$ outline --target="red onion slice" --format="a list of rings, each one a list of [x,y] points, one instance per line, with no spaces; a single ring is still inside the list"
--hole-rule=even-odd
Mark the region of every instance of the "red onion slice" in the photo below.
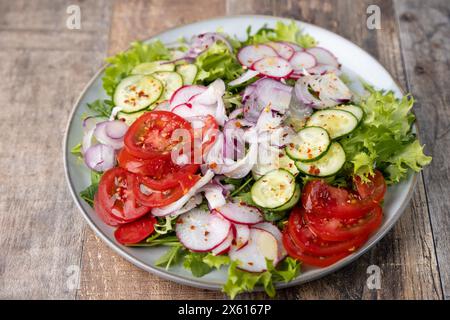
[[[254,70],[248,70],[236,79],[228,83],[229,86],[236,86],[242,84],[259,75],[259,72]]]
[[[107,136],[111,138],[112,139],[119,139],[123,138],[128,129],[128,125],[123,121],[117,120],[113,120],[115,121],[111,121],[107,122],[106,128],[105,128]]]
[[[101,144],[96,144],[98,145],[91,146],[86,152],[84,156],[84,160],[87,166],[91,169],[100,172],[102,172],[112,168],[115,166],[115,153],[114,149],[110,146]]]
[[[116,139],[112,138],[107,134],[106,130],[107,124],[108,126],[109,121],[105,121],[105,122],[98,123],[95,128],[94,133],[95,138],[101,143],[112,147],[112,148],[117,150],[122,148],[124,145],[123,139]]]

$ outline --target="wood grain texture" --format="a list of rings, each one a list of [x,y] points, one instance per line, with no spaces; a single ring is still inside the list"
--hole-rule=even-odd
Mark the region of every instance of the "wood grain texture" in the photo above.
[[[40,0],[36,1],[0,1],[0,103],[2,110],[0,114],[0,175],[2,179],[0,187],[0,298],[39,299],[73,299],[76,292],[68,287],[69,276],[74,275],[80,262],[82,233],[85,226],[67,189],[63,171],[62,154],[62,140],[69,113],[79,92],[100,65],[106,51],[109,11],[104,1],[89,2]],[[69,4],[80,4],[82,12],[82,32],[66,29],[66,9]],[[76,269],[68,269],[71,265]]]
[[[440,275],[444,298],[450,300],[450,197],[450,165],[448,158],[450,147],[450,96],[449,92],[450,80],[450,44],[449,40],[450,26],[450,3],[444,0],[422,1],[401,1],[395,0],[401,34],[402,51],[405,63],[409,90],[413,92],[417,101],[415,111],[420,121],[420,130],[422,142],[426,143],[426,151],[433,155],[433,163],[423,171],[425,187],[435,244],[435,249],[439,266]]]
[[[76,298],[83,299],[202,299],[225,298],[223,293],[197,289],[167,281],[137,268],[113,252],[89,230],[85,239],[82,260],[81,287]],[[133,1],[116,1],[114,5],[109,44],[109,54],[113,54],[127,48],[131,42],[137,39],[145,39],[168,28],[224,14],[225,9],[223,1],[215,0],[161,1],[147,1],[135,0]]]

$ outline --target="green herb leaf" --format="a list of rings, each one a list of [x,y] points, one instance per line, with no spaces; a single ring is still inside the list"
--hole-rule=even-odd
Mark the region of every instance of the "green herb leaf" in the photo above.
[[[87,107],[93,112],[94,116],[109,118],[111,114],[114,104],[112,101],[108,100],[100,100],[100,99],[88,104],[87,103]]]
[[[72,146],[71,152],[74,156],[82,158],[80,157],[82,157],[82,153],[81,151],[82,147],[81,143],[78,143],[78,144],[73,147]]]
[[[165,254],[160,257],[155,263],[156,266],[164,266],[166,270],[170,268],[172,266],[177,264],[181,262],[182,259],[186,253],[186,251],[181,245],[174,246],[167,250]]]
[[[192,274],[196,277],[201,277],[208,273],[212,271],[212,267],[203,261],[203,257],[204,259],[206,255],[205,253],[199,253],[189,252],[185,257],[183,265],[186,269],[190,270]]]

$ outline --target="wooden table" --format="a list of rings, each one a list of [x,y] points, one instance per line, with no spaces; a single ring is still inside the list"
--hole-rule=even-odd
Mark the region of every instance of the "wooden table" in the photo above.
[[[147,38],[165,29],[216,16],[240,14],[263,14],[294,18],[321,26],[342,35],[364,48],[382,63],[405,90],[413,93],[417,101],[414,108],[419,124],[422,143],[426,143],[426,151],[434,157],[432,164],[421,173],[411,204],[392,231],[371,250],[356,262],[336,273],[308,284],[279,291],[277,299],[450,299],[450,293],[450,182],[449,158],[450,154],[449,62],[450,6],[449,0],[370,0],[308,1],[240,0],[96,1],[54,0],[16,1],[0,0],[0,7],[0,190],[0,298],[123,299],[213,299],[225,297],[222,293],[196,289],[166,281],[138,269],[117,255],[96,237],[84,222],[69,193],[63,173],[62,140],[69,114],[76,97],[107,56],[125,49],[131,40]],[[369,30],[366,26],[366,9],[371,3],[381,7],[381,30]],[[67,7],[73,3],[81,7],[81,30],[70,30],[66,27]],[[369,290],[366,284],[368,265],[379,265],[382,271],[381,290]],[[244,299],[266,298],[264,294],[243,294]]]

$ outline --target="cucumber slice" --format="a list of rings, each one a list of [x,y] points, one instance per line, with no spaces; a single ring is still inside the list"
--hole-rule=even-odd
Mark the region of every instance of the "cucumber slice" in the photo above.
[[[350,133],[357,127],[358,123],[358,119],[351,113],[347,111],[341,110],[329,109],[326,109],[315,112],[306,123],[306,127],[316,126],[324,128],[328,133],[331,139],[336,139],[340,137],[344,136]]]
[[[281,151],[279,157],[279,164],[280,168],[284,169],[290,172],[293,176],[297,176],[299,172],[299,171],[295,164],[295,161],[290,158],[285,152]]]
[[[296,176],[299,172],[295,164],[295,161],[288,157],[283,149],[276,147],[271,146],[270,149],[272,151],[267,153],[269,154],[259,153],[257,162],[252,169],[252,174],[254,179],[257,180],[263,176],[267,173],[273,170],[280,169],[285,169],[289,171],[292,175]]]
[[[179,88],[183,86],[183,80],[181,76],[181,75],[176,72],[170,71],[160,71],[152,74],[152,76],[159,80],[163,83],[164,87],[164,91],[159,100],[161,101],[168,100],[169,100],[174,92]]]
[[[251,196],[256,205],[264,208],[271,209],[277,208],[287,203],[293,195],[295,191],[295,177],[288,171],[284,169],[279,169],[271,171],[255,182],[251,189]]]
[[[131,73],[133,75],[149,75],[155,72],[162,71],[174,71],[175,69],[175,64],[171,63],[170,63],[166,60],[160,60],[156,61],[143,63],[140,64],[135,67],[134,68]]]
[[[296,164],[297,168],[302,172],[310,176],[325,177],[331,176],[337,173],[343,166],[346,160],[346,156],[341,144],[337,142],[333,142],[324,156],[319,159],[320,160],[304,163],[306,162],[297,161]]]
[[[122,80],[117,87],[114,94],[114,102],[116,106],[122,106],[122,112],[129,113],[133,113],[144,109],[160,98],[163,91],[163,84],[155,78],[151,76],[146,76],[137,75],[133,76],[130,76]]]
[[[363,109],[361,107],[354,105],[341,105],[333,108],[334,109],[343,110],[351,113],[357,118],[359,122],[362,120],[364,113]]]
[[[192,64],[188,64],[186,65],[180,65],[176,67],[176,71],[182,76],[184,85],[192,85],[194,82],[196,78],[198,71],[198,69],[196,65]]]
[[[277,208],[270,210],[276,212],[285,211],[293,208],[298,202],[300,200],[301,190],[300,186],[297,184],[296,184],[294,193],[290,200],[285,204]]]
[[[289,144],[285,149],[288,156],[295,160],[299,160],[304,162],[313,161],[318,159],[325,154],[331,144],[331,140],[327,131],[320,127],[307,127],[300,130]]]
[[[145,113],[151,111],[147,109],[133,113],[129,113],[119,112],[117,115],[117,119],[124,120],[127,125],[129,126],[142,115]]]

